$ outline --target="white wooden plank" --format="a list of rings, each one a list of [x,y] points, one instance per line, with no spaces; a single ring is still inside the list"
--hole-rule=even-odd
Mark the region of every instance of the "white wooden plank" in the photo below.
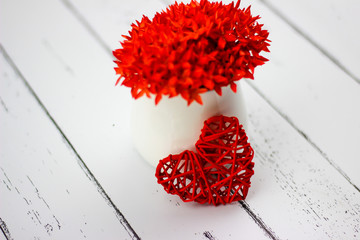
[[[360,61],[358,54],[360,51],[360,46],[358,40],[360,33],[359,22],[360,24],[360,17],[358,13],[360,12],[360,5],[359,1],[355,0],[335,1],[337,0],[319,0],[315,1],[307,0],[301,1],[291,0],[264,0],[264,2],[274,8],[297,28],[328,54],[333,58],[335,62],[338,62],[347,69],[354,79],[360,82]]]
[[[114,210],[101,195],[94,183],[89,180],[78,164],[77,156],[67,144],[55,126],[44,112],[16,73],[4,58],[1,51],[0,58],[0,133],[0,226],[7,239],[130,239],[130,236],[117,217]]]
[[[322,238],[328,235],[335,240],[345,230],[347,235],[343,238],[356,239],[359,226],[358,193],[327,163],[325,159],[282,119],[265,104],[263,100],[250,89],[244,88],[247,94],[252,123],[257,129],[251,133],[253,143],[259,153],[256,159],[256,173],[253,186],[248,199],[250,206],[271,228],[281,238],[288,238],[301,239]],[[176,208],[176,197],[167,196],[162,192],[158,193],[161,189],[153,184],[154,179],[151,173],[154,170],[144,164],[126,139],[130,137],[128,131],[125,127],[122,132],[112,132],[117,148],[110,146],[112,141],[106,142],[97,140],[90,136],[92,140],[98,143],[97,149],[101,152],[103,157],[90,155],[86,152],[80,152],[94,168],[102,183],[110,189],[118,188],[113,191],[114,198],[133,219],[146,236],[170,236],[165,234],[172,230],[175,224],[179,224],[192,232],[194,223],[202,220],[206,221],[203,226],[211,227],[220,223],[229,223],[229,216],[234,217],[236,229],[239,221],[232,215],[238,213],[230,206],[219,208],[199,208],[195,205],[179,203],[180,207]],[[83,124],[94,132],[104,130],[106,119],[102,119],[94,125],[81,119],[74,119],[73,125],[69,124],[63,127],[73,139],[81,139],[73,126]],[[133,186],[128,179],[129,169],[137,169],[143,181],[137,180],[142,186],[143,191],[134,191]],[[129,110],[126,106],[131,102],[127,91],[121,89],[123,96],[119,107],[125,108],[122,117],[119,122],[127,125]],[[162,228],[144,218],[139,220],[139,216],[150,216],[165,222],[168,229],[166,233],[161,232]],[[222,239],[230,238],[227,234],[225,227],[214,226],[213,236]],[[37,91],[50,103],[54,101],[55,89],[49,84],[46,89],[52,89],[50,94],[45,91]],[[21,57],[17,57],[17,62],[25,72],[30,72]],[[76,147],[86,149],[90,141],[76,141]],[[65,116],[60,114],[56,116],[62,124],[66,122]],[[59,106],[54,104],[49,108],[56,113]],[[22,54],[12,47],[14,56],[22,56]],[[66,94],[71,95],[77,88],[69,88]],[[89,120],[91,115],[90,111],[82,111]],[[121,195],[125,192],[135,194],[126,198]],[[129,182],[128,185],[115,185],[114,182]],[[211,224],[207,218],[216,218],[217,222]],[[114,93],[109,98],[115,99],[120,98]],[[300,154],[304,154],[302,159],[294,158]],[[317,218],[316,215],[323,216],[329,220]],[[312,229],[316,224],[320,225],[317,230]],[[199,237],[205,230],[197,231]],[[102,164],[95,165],[100,158]],[[302,188],[295,191],[291,188]],[[148,200],[144,207],[144,199]],[[101,111],[100,107],[93,110]],[[351,215],[345,217],[343,213]],[[283,164],[277,167],[278,162]],[[285,140],[278,142],[273,140]],[[108,95],[113,92],[109,90]],[[93,68],[98,66],[93,64]],[[264,156],[264,160],[259,156]]]
[[[200,207],[195,204],[183,204],[174,196],[166,195],[154,177],[154,169],[144,163],[132,147],[128,127],[128,122],[131,98],[127,89],[114,87],[113,63],[110,58],[92,37],[61,4],[55,1],[39,1],[23,3],[21,9],[17,7],[17,1],[3,1],[0,17],[1,22],[7,21],[7,25],[1,25],[0,40],[18,66],[20,70],[36,91],[67,136],[114,201],[140,236],[146,239],[201,239],[210,233],[214,238],[225,239],[235,236],[241,236],[245,238],[268,239],[262,229],[258,227],[251,217],[237,204],[224,207]],[[29,61],[29,55],[37,57],[34,61]],[[16,39],[21,35],[26,41]]]
[[[270,29],[272,42],[270,58],[269,62],[256,72],[254,84],[277,109],[281,112],[323,152],[325,156],[349,178],[351,182],[360,188],[360,163],[358,155],[358,147],[360,143],[360,85],[343,72],[309,43],[295,32],[286,24],[262,4],[257,4],[258,11],[262,13],[263,20]],[[352,45],[348,45],[350,51]]]

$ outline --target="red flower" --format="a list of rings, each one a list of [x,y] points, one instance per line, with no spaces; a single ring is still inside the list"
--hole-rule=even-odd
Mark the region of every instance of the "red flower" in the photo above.
[[[141,21],[131,25],[132,29],[121,44],[122,48],[118,49],[113,52],[117,66],[115,70],[120,76],[116,84],[123,80],[121,84],[131,88],[132,96],[136,99],[144,95],[150,97],[151,93],[156,95],[155,101],[156,105],[161,99],[164,94],[173,97],[180,94],[190,104],[195,100],[202,105],[201,93],[214,90],[221,96],[221,88],[230,85],[231,89],[236,93],[236,86],[234,82],[243,78],[252,78],[256,66],[264,64],[267,59],[260,55],[261,51],[269,51],[268,31],[262,29],[263,25],[256,22],[260,17],[251,15],[250,8],[244,9],[239,9],[240,1],[226,5],[221,2],[210,2],[206,0],[197,1],[193,0],[189,4],[177,3],[169,6],[166,10],[156,14],[152,20],[144,15]]]

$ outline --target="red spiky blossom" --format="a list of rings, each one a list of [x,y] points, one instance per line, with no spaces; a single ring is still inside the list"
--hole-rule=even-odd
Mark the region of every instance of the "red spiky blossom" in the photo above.
[[[254,70],[256,66],[264,64],[267,59],[259,54],[263,51],[269,52],[268,31],[262,29],[263,25],[256,22],[260,17],[251,15],[250,7],[239,9],[240,1],[226,5],[221,2],[210,2],[206,0],[197,1],[193,0],[189,4],[177,3],[169,6],[166,10],[156,14],[152,20],[145,16],[139,21],[131,25],[132,29],[129,32],[129,36],[122,36],[126,39],[121,43],[122,47],[113,52],[117,66],[115,70],[120,76],[116,83],[117,84],[123,79],[121,84],[131,88],[131,94],[136,99],[144,95],[149,97],[154,93],[156,105],[165,94],[172,98],[180,94],[190,105],[194,100],[202,104],[200,93],[214,90],[221,96],[221,88],[230,85],[231,89],[236,93],[236,86],[234,82],[244,78],[253,79]]]

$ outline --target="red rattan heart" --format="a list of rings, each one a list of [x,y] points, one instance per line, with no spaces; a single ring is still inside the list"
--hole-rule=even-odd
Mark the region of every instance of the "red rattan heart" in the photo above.
[[[254,165],[252,161],[253,157],[253,150],[248,142],[248,139],[244,130],[235,117],[216,116],[205,121],[200,137],[196,144],[197,153],[190,151],[185,151],[177,155],[171,155],[159,162],[156,171],[156,176],[158,179],[158,183],[162,184],[168,193],[179,195],[183,201],[194,201],[200,203],[207,203],[216,205],[220,204],[224,204],[245,199],[250,185],[250,178],[254,173],[253,169]]]
[[[162,184],[165,190],[169,193],[178,195],[184,202],[193,201],[203,203],[207,202],[208,196],[207,191],[208,193],[209,186],[206,186],[205,176],[202,170],[203,161],[200,159],[198,154],[188,150],[176,155],[170,155],[166,158],[160,161],[157,167],[156,174],[158,179],[158,183]]]
[[[254,165],[252,161],[254,152],[249,143],[245,131],[239,123],[237,118],[233,117],[217,116],[205,121],[199,140],[196,144],[196,148],[198,153],[204,161],[203,170],[207,178],[207,181],[211,187],[211,194],[208,202],[216,205],[220,203],[223,204],[245,199],[247,195],[250,184],[250,178],[254,173],[253,169]]]

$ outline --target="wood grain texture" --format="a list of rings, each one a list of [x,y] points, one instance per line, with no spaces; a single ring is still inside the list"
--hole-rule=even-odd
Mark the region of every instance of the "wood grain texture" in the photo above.
[[[86,175],[78,164],[78,158],[66,141],[19,77],[6,60],[1,51],[0,58],[0,95],[2,102],[0,109],[0,157],[1,161],[0,170],[0,227],[7,239],[66,239],[70,237],[77,239],[130,239],[131,237],[117,217],[114,210],[105,200],[98,191],[97,187]]]

